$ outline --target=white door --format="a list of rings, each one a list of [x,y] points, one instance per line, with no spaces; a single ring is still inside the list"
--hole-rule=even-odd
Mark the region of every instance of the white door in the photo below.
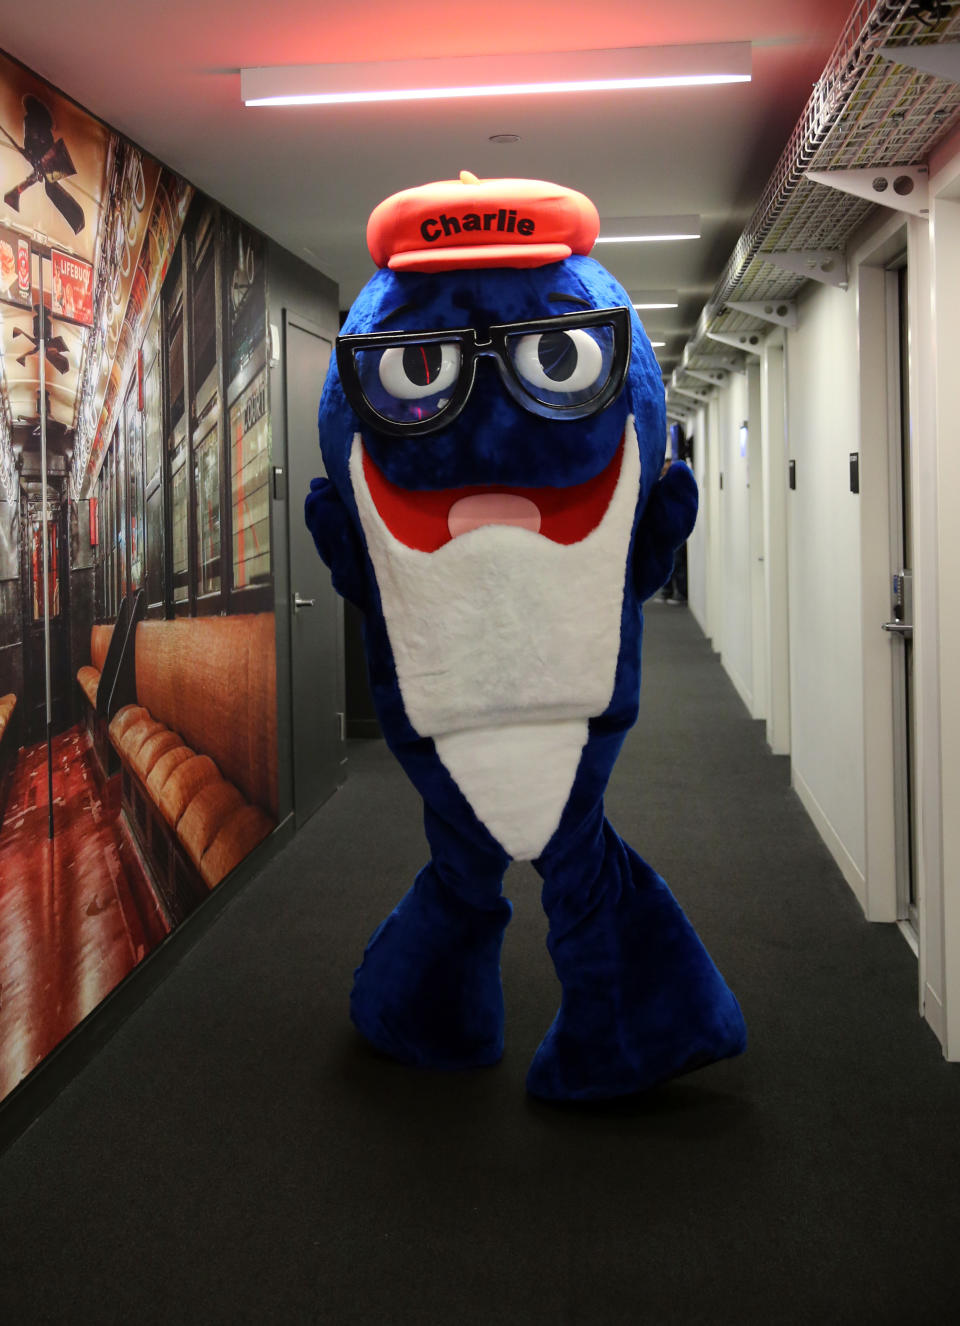
[[[915,759],[915,694],[913,660],[913,509],[911,475],[911,456],[908,288],[906,254],[886,272],[890,462],[890,613],[882,628],[889,634],[893,668],[894,733],[894,800],[898,918],[917,930],[916,854]]]

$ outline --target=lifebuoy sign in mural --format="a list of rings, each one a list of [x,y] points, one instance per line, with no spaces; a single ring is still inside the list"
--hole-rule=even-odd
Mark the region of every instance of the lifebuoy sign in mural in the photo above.
[[[53,314],[85,326],[93,326],[93,265],[66,253],[51,249],[52,282],[51,307]]]

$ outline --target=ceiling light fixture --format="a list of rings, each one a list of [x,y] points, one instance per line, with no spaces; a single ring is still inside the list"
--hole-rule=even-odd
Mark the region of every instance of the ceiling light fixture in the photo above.
[[[700,217],[695,215],[661,216],[610,218],[601,222],[601,232],[595,243],[637,243],[697,239],[701,238]]]
[[[247,106],[292,106],[418,100],[709,85],[751,81],[751,46],[749,41],[682,46],[647,47],[338,64],[241,68],[241,98]]]
[[[679,307],[679,296],[677,291],[657,290],[646,290],[638,292],[631,292],[631,298],[634,308],[638,310],[654,310],[675,309]]]

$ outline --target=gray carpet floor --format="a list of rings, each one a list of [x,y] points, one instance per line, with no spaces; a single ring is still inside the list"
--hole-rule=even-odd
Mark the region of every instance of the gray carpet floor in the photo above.
[[[157,990],[0,1161],[0,1320],[5,1322],[422,1324],[426,1326],[728,1326],[805,1323],[929,1326],[960,1321],[960,1271],[953,1251],[960,1226],[960,1066],[947,1065],[917,1011],[915,960],[896,929],[868,925],[789,787],[788,761],[773,758],[686,610],[650,605],[641,716],[616,769],[607,803],[611,821],[670,883],[742,1003],[752,1039],[747,1054],[632,1100],[588,1107],[549,1107],[524,1095],[524,1072],[558,1004],[533,868],[511,866],[506,888],[516,907],[503,952],[508,1048],[500,1066],[453,1076],[402,1068],[368,1051],[346,1017],[351,975],[370,931],[399,898],[426,857],[417,798],[379,741],[353,745],[348,783],[236,898]]]

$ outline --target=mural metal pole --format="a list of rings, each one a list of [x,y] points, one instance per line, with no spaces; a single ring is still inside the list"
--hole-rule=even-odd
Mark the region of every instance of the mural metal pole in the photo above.
[[[39,337],[38,344],[40,400],[39,404],[41,447],[41,507],[43,599],[44,611],[44,641],[48,795],[48,836],[51,841],[54,837],[53,797],[52,724],[49,592],[47,499],[47,454],[45,368],[47,318],[44,305],[43,278],[43,257],[38,255],[39,279]]]

